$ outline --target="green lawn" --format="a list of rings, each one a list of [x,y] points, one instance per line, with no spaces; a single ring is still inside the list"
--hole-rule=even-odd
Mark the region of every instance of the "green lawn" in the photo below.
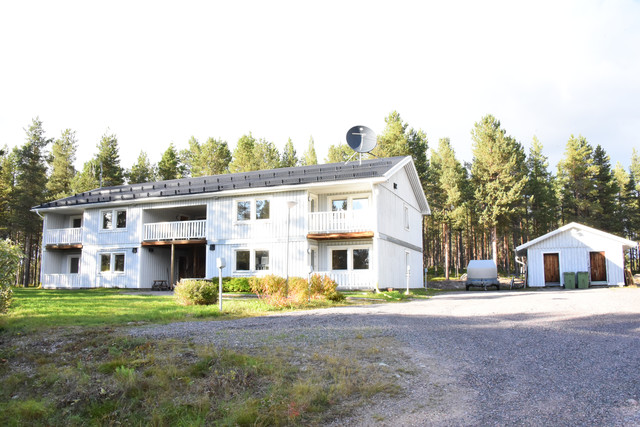
[[[126,294],[124,290],[112,289],[65,290],[51,290],[28,288],[15,288],[11,307],[8,314],[0,317],[0,328],[8,330],[23,330],[27,331],[60,326],[114,326],[127,324],[131,322],[143,322],[158,323],[199,319],[225,319],[260,315],[266,312],[280,310],[272,307],[257,299],[223,299],[223,312],[218,311],[218,305],[202,306],[181,306],[176,303],[171,295],[162,295]],[[315,302],[310,307],[318,307],[336,305],[328,302]]]

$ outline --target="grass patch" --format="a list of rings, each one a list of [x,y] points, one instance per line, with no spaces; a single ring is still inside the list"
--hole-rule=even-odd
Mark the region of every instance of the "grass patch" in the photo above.
[[[259,299],[223,299],[223,312],[218,311],[218,305],[200,306],[182,306],[177,304],[171,295],[126,294],[120,289],[51,290],[28,288],[15,288],[13,301],[9,313],[0,318],[0,330],[19,331],[31,331],[44,328],[70,326],[115,326],[138,322],[159,323],[199,319],[227,319],[260,315],[270,311],[280,311],[288,309],[271,307]],[[314,301],[306,308],[319,308],[340,305],[329,301]]]

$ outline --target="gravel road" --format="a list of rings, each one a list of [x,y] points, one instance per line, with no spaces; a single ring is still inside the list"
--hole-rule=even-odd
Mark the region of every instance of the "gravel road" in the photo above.
[[[500,291],[452,292],[429,299],[404,303],[324,309],[229,321],[193,322],[138,327],[129,331],[136,335],[183,338],[230,347],[259,347],[281,341],[300,345],[328,343],[351,339],[355,336],[390,337],[398,344],[396,364],[403,362],[415,369],[411,375],[403,375],[399,380],[406,393],[400,398],[379,400],[371,407],[363,408],[349,417],[336,420],[335,425],[432,425],[436,426],[481,425],[520,425],[589,426],[640,425],[640,289],[591,289],[583,290]]]

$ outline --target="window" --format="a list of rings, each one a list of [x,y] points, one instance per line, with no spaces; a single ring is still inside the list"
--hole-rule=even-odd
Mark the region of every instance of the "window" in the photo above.
[[[258,270],[269,270],[269,252],[265,250],[256,250],[255,253],[255,269]]]
[[[80,257],[78,256],[71,256],[69,260],[69,273],[72,274],[78,274],[79,272],[79,265]]]
[[[369,269],[369,249],[353,249],[353,269],[356,270]]]
[[[250,220],[251,216],[251,202],[249,201],[238,201],[237,204],[237,221],[245,221]]]
[[[235,270],[240,271],[250,271],[250,251],[246,250],[237,250],[236,253],[236,263]]]
[[[256,200],[256,219],[260,220],[263,219],[269,219],[270,217],[270,201],[268,200]]]
[[[347,210],[347,199],[334,199],[336,200],[332,200],[332,205],[331,207],[333,212]]]
[[[369,199],[367,198],[354,198],[352,201],[352,206],[353,210],[360,210],[367,209],[369,206]]]
[[[121,253],[102,253],[100,256],[100,272],[111,272],[124,273],[125,269],[125,254]]]
[[[108,211],[102,211],[102,229],[104,230],[121,229],[125,229],[127,225],[127,214],[126,210],[110,210]],[[115,228],[114,225],[114,216],[115,218]]]
[[[345,249],[337,249],[332,251],[332,270],[348,270],[348,258],[347,253],[349,252]]]
[[[78,228],[82,227],[82,218],[81,216],[71,217],[71,227],[74,228]]]
[[[404,228],[407,230],[409,230],[409,209],[407,205],[404,205]]]

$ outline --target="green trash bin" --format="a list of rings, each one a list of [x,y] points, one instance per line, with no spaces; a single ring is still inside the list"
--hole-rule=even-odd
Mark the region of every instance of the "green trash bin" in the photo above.
[[[565,289],[575,289],[576,287],[575,274],[574,272],[565,272],[564,274],[563,272],[564,285]]]
[[[589,272],[578,272],[577,275],[577,287],[580,289],[585,289],[589,288]]]

